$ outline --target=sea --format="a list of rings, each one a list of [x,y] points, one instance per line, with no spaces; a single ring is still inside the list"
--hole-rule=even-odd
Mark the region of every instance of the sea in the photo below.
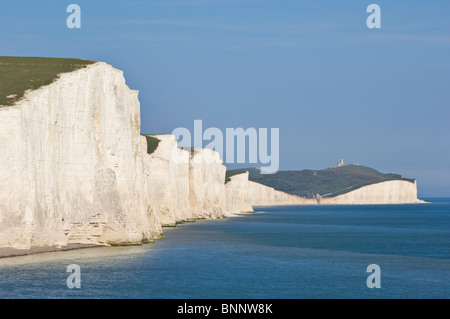
[[[363,299],[382,298],[409,299],[450,298],[450,198],[428,198],[428,204],[398,205],[325,206],[298,206],[259,208],[254,213],[216,220],[203,220],[164,229],[164,237],[151,244],[139,246],[93,248],[0,259],[0,298],[41,298],[188,299]]]

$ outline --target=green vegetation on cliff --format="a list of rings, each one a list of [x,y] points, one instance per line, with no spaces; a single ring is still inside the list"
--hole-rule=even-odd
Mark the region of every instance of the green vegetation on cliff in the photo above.
[[[255,168],[245,169],[249,174],[249,180],[262,184],[287,193],[303,197],[314,197],[318,194],[323,197],[334,197],[368,185],[391,180],[401,180],[414,182],[414,179],[408,179],[396,174],[384,174],[374,169],[363,166],[350,164],[342,166],[319,170],[278,171],[276,174],[261,174],[259,170]],[[227,172],[227,176],[242,173],[243,170],[232,170]]]
[[[152,154],[157,148],[160,142],[161,141],[157,138],[151,135],[147,134],[141,134],[141,135],[146,137],[147,145],[147,154]]]
[[[92,61],[77,59],[53,58],[21,57],[0,57],[0,106],[10,106],[21,99],[27,90],[34,90],[54,82],[60,74],[77,70],[93,63]]]

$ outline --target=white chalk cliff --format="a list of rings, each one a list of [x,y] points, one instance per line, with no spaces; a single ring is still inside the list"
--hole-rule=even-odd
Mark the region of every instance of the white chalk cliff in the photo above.
[[[360,204],[358,205],[367,204],[400,204],[419,203],[423,203],[424,201],[417,199],[417,187],[416,182],[413,183],[408,181],[398,180],[391,180],[369,185],[335,197],[329,198],[324,198],[319,200],[319,204],[330,204],[351,205]]]
[[[250,213],[254,212],[253,208],[251,204],[251,195],[249,187],[250,182],[248,179],[249,174],[250,173],[246,172],[238,175],[231,176],[230,181],[225,185],[226,195],[226,199],[227,211],[230,213]]]
[[[224,183],[226,170],[218,153],[209,149],[202,149],[184,150],[180,149],[173,135],[152,135],[160,141],[157,148],[152,154],[146,154],[144,162],[145,168],[146,195],[151,204],[151,212],[157,216],[163,226],[172,226],[180,222],[204,218],[220,218],[228,215],[226,210],[225,199],[225,187]],[[143,136],[142,143],[146,150],[146,142]]]
[[[254,206],[317,204],[317,200],[303,199],[248,180],[248,174],[235,175],[225,186],[225,168],[217,152],[206,149],[183,150],[179,148],[173,135],[155,135],[160,141],[153,154],[147,154],[146,138],[140,135],[140,108],[137,91],[129,90],[122,72],[104,63],[98,62],[73,72],[63,74],[53,83],[27,93],[24,98],[13,106],[0,108],[0,247],[29,248],[33,246],[64,245],[74,243],[97,244],[119,244],[151,241],[161,235],[162,227],[201,218],[221,218],[234,213],[252,212]],[[325,199],[320,203],[339,204],[380,203],[404,203],[417,202],[416,185],[408,182],[392,181],[368,186],[332,199]]]
[[[268,206],[291,205],[302,205],[315,204],[318,202],[316,200],[303,198],[280,191],[273,189],[275,188],[269,187],[249,180],[250,205],[255,206]]]
[[[177,148],[177,144],[173,136],[157,136],[162,140],[153,154],[148,154],[145,138],[140,135],[140,108],[137,91],[130,90],[126,84],[122,72],[104,63],[94,63],[86,68],[63,74],[54,83],[27,93],[23,100],[10,107],[0,108],[0,151],[2,163],[0,167],[0,247],[28,248],[32,246],[55,245],[66,245],[71,243],[102,244],[138,243],[152,240],[161,234],[161,226],[198,218],[219,218],[227,215],[225,200],[225,168],[216,152],[209,150],[196,150],[191,153]]]
[[[13,106],[0,109],[0,151],[2,163],[0,167],[0,245],[21,248],[44,245],[65,245],[69,243],[90,243],[97,244],[136,242],[151,240],[162,231],[156,217],[150,208],[150,203],[144,191],[144,170],[143,151],[140,133],[140,109],[137,91],[130,90],[126,85],[122,72],[104,63],[96,63],[83,69],[61,75],[59,79],[49,85],[27,93],[24,99]]]
[[[228,205],[236,211],[240,210],[244,211],[251,207],[277,206],[298,205],[334,205],[389,204],[399,204],[424,203],[417,198],[417,187],[416,182],[413,183],[408,181],[396,180],[382,182],[365,186],[355,190],[335,197],[329,198],[308,199],[286,193],[264,185],[254,182],[248,180],[248,172],[232,176],[231,181],[226,184]]]

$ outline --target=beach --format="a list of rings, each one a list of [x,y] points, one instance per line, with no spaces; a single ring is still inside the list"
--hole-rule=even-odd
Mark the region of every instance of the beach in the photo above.
[[[105,247],[106,246],[87,244],[70,244],[65,246],[35,246],[28,249],[19,249],[7,247],[0,248],[0,259],[32,255],[46,253],[55,252],[59,252],[75,250],[81,249],[101,247]]]

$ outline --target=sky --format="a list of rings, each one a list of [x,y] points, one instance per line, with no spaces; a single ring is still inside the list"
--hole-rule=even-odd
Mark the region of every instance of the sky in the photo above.
[[[324,1],[278,0],[153,0],[146,1],[101,0],[22,0],[0,2],[0,56],[19,56],[71,57],[106,62],[123,71],[129,87],[140,91],[142,133],[170,133],[177,127],[193,128],[194,120],[202,120],[204,128],[280,128],[280,169],[320,169],[335,165],[342,157],[346,163],[357,163],[375,168],[385,173],[396,173],[418,180],[419,197],[450,196],[450,18],[450,1],[390,1],[328,0]],[[73,2],[81,7],[81,29],[68,29],[66,7]],[[368,29],[366,7],[373,2],[381,7],[381,29]]]

